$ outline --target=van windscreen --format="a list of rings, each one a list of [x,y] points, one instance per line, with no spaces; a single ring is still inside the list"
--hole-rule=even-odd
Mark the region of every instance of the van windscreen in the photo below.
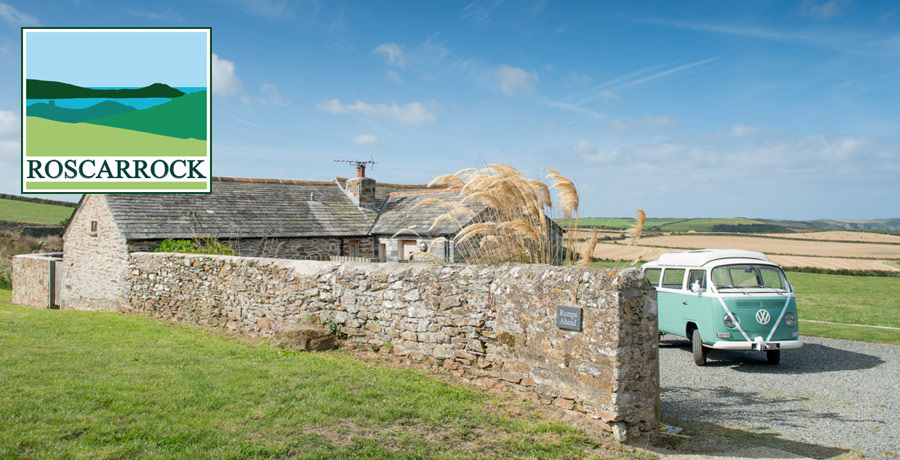
[[[785,276],[783,272],[780,268],[768,265],[746,264],[737,264],[714,268],[711,275],[712,281],[718,289],[767,289],[788,290],[788,284]]]

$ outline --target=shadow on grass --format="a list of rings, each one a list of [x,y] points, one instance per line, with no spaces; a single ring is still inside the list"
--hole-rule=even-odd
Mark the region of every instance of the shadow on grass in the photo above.
[[[748,428],[725,427],[717,424],[704,422],[695,424],[684,422],[674,417],[663,415],[664,423],[684,428],[683,434],[688,438],[663,436],[662,441],[665,448],[680,452],[727,455],[732,458],[772,458],[770,452],[753,450],[760,447],[773,448],[794,454],[816,458],[832,458],[839,457],[849,459],[859,458],[850,450],[841,448],[823,446],[784,438],[778,432],[771,430],[759,430]]]
[[[802,348],[782,351],[780,364],[776,365],[767,364],[765,353],[754,351],[726,350],[708,350],[708,367],[728,367],[739,372],[770,374],[812,374],[841,371],[871,369],[886,362],[879,357],[818,344],[805,343]],[[684,350],[685,359],[690,360],[691,350],[690,341],[669,337],[660,341],[660,348],[675,348]]]

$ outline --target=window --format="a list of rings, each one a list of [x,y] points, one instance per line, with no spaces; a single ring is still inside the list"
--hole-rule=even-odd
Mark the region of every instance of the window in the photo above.
[[[353,257],[358,257],[359,251],[359,242],[357,241],[350,241],[348,244],[348,256]]]
[[[706,287],[706,270],[690,270],[689,273],[687,286],[690,291],[695,282],[698,282],[700,287],[701,291],[705,291]]]
[[[91,221],[90,226],[90,236],[97,236],[98,234],[98,221]]]
[[[658,268],[650,268],[645,271],[645,275],[651,285],[655,287],[659,285],[660,277],[662,269]]]
[[[662,287],[672,289],[682,289],[684,281],[685,269],[674,269],[668,268],[664,270],[663,275]]]
[[[751,289],[755,288],[770,289],[789,290],[786,278],[780,268],[766,265],[746,264],[737,264],[718,267],[712,270],[712,279],[715,284],[717,289]]]

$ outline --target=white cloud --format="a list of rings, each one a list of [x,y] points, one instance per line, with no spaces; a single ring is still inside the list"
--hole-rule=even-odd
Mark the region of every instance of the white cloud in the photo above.
[[[362,134],[354,137],[353,142],[360,145],[375,146],[384,143],[375,136],[371,134]]]
[[[318,103],[319,109],[332,114],[358,114],[371,117],[379,117],[391,119],[403,124],[414,125],[423,125],[436,121],[436,116],[429,111],[427,107],[419,102],[411,102],[399,107],[395,102],[390,105],[380,104],[371,105],[358,100],[352,104],[342,104],[340,100],[336,99],[332,99]]]
[[[617,102],[621,101],[620,96],[614,92],[610,90],[603,90],[596,94],[596,98],[608,104],[613,104]]]
[[[386,79],[395,83],[402,84],[405,82],[399,73],[393,70],[388,70],[385,74]]]
[[[504,64],[499,66],[494,69],[494,74],[498,81],[499,87],[508,97],[518,93],[530,96],[533,92],[538,81],[538,76],[534,72],[530,72],[518,67],[509,66]]]
[[[756,134],[761,131],[759,128],[738,123],[733,125],[731,129],[727,131],[720,133],[722,137],[734,139],[742,139]]]
[[[606,126],[613,131],[622,133],[629,132],[656,132],[668,130],[678,126],[679,124],[678,120],[671,118],[662,116],[658,117],[648,116],[640,118],[631,118],[625,117],[612,120]]]
[[[26,26],[32,26],[36,25],[40,22],[34,17],[19,11],[12,6],[4,2],[0,2],[0,17],[10,25],[15,27]]]
[[[401,46],[395,43],[383,43],[372,50],[372,54],[383,56],[386,62],[390,65],[400,67],[405,67],[406,63],[406,54]]]
[[[575,85],[591,85],[592,79],[587,74],[583,73],[575,72],[573,71],[567,76],[566,81]]]
[[[212,53],[212,91],[213,95],[221,97],[228,97],[240,94],[243,91],[241,79],[235,74],[236,67],[233,61],[224,60],[219,58],[216,53]]]
[[[272,84],[266,83],[261,87],[260,92],[261,97],[257,100],[262,104],[269,105],[286,106],[290,104],[280,93],[277,87]]]
[[[18,139],[20,131],[20,122],[18,117],[13,112],[9,111],[0,110],[0,140],[7,140]]]
[[[829,19],[843,14],[850,2],[847,0],[830,0],[826,1],[814,0],[805,0],[798,10],[801,15],[812,17],[818,19]]]
[[[583,159],[590,162],[607,163],[615,160],[618,156],[618,150],[615,148],[599,148],[593,145],[588,140],[581,140],[572,146],[573,150],[581,154]]]
[[[151,20],[169,22],[181,22],[185,19],[180,15],[170,11],[156,12],[152,11],[128,9],[122,12],[131,16],[140,17]]]

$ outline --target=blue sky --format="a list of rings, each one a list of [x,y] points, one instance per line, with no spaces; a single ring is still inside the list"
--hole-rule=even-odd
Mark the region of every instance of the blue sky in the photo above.
[[[160,82],[175,87],[207,87],[207,35],[205,31],[189,31],[185,30],[158,32],[99,30],[95,31],[79,29],[66,31],[48,30],[28,30],[27,35],[27,78],[57,81],[88,87],[138,87]]]
[[[546,1],[376,2],[256,0],[133,3],[82,0],[72,1],[0,1],[0,144],[0,192],[19,192],[19,26],[212,26],[213,62],[213,168],[215,175],[324,180],[353,174],[352,167],[332,160],[374,158],[378,163],[369,175],[383,182],[423,183],[440,174],[493,162],[512,163],[532,178],[545,175],[541,167],[553,167],[574,180],[581,194],[581,214],[627,216],[642,207],[650,217],[878,218],[900,217],[900,3],[844,0],[659,2],[576,2]]]

